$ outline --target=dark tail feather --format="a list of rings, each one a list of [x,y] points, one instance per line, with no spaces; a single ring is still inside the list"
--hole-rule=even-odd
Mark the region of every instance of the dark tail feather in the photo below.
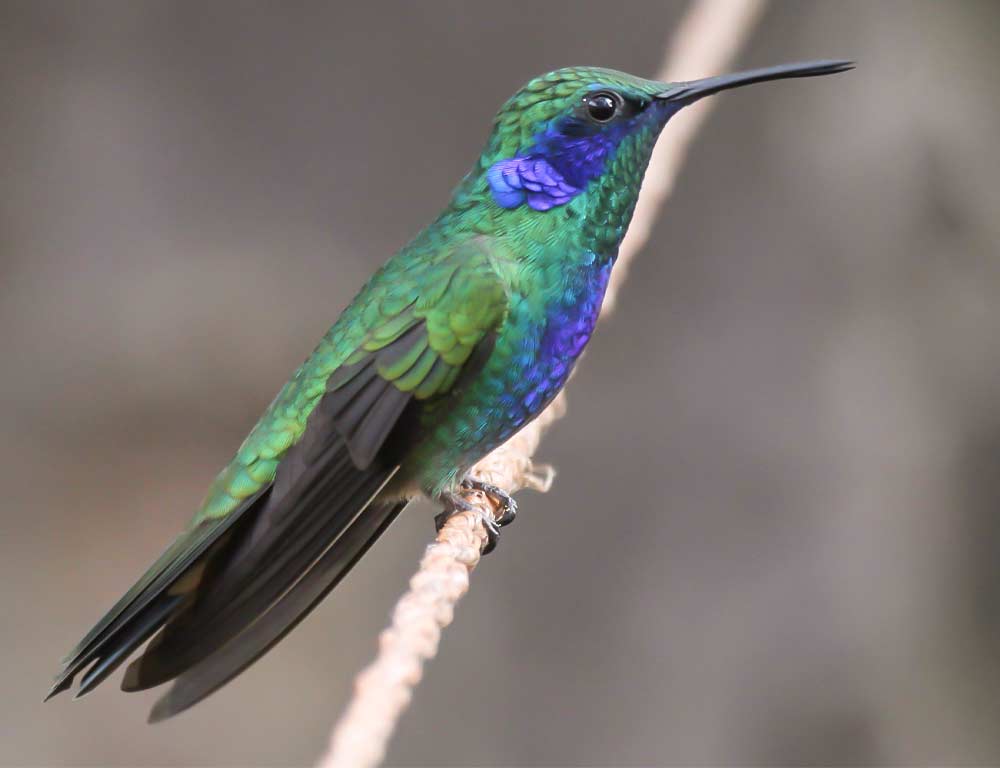
[[[397,505],[373,505],[373,500],[399,469],[391,460],[375,460],[412,398],[379,376],[374,356],[352,367],[345,380],[328,382],[327,391],[309,414],[304,432],[281,458],[272,481],[224,517],[202,520],[183,534],[71,652],[48,696],[70,687],[74,675],[89,667],[82,684],[85,693],[108,676],[136,648],[153,635],[143,655],[129,667],[122,685],[125,690],[136,690],[180,678],[154,715],[156,720],[182,710],[232,678],[274,644],[311,609],[315,602],[339,581],[399,512]]]
[[[238,522],[247,514],[251,514],[266,492],[262,492],[248,499],[237,511],[221,521],[210,521],[182,533],[151,567],[67,656],[45,701],[72,686],[74,677],[88,667],[92,667],[87,676],[90,690],[107,675],[99,673],[95,666],[110,665],[105,669],[108,675],[128,654],[123,649],[133,650],[143,641],[134,639],[141,636],[144,640],[173,617],[182,605],[170,597],[176,585],[187,574],[196,573],[199,567],[226,538],[233,524]]]
[[[177,714],[194,705],[230,681],[276,644],[303,619],[348,572],[393,521],[407,502],[373,505],[366,508],[343,534],[326,550],[312,568],[307,572],[265,613],[222,648],[178,677],[169,691],[157,701],[149,717],[149,722],[157,722]],[[127,691],[133,671],[131,666],[121,686]]]
[[[126,629],[113,637],[113,644],[102,648],[101,654],[83,677],[74,699],[80,698],[91,691],[118,668],[128,657],[131,653],[163,626],[184,599],[184,595],[163,594],[127,625]]]
[[[358,516],[362,514],[392,472],[384,471],[357,471],[345,453],[343,468],[310,484],[309,491],[292,510],[265,508],[253,524],[240,531],[229,549],[221,553],[202,581],[196,601],[173,620],[128,669],[123,684],[123,690],[132,691],[154,687],[177,677],[213,654],[263,616],[314,566],[328,548],[338,548],[340,540]]]
[[[185,596],[163,593],[158,596],[138,614],[104,640],[97,650],[79,660],[69,673],[60,675],[42,702],[72,687],[73,677],[79,670],[89,666],[74,697],[78,699],[89,693],[125,661],[130,654],[164,625],[183,600]]]

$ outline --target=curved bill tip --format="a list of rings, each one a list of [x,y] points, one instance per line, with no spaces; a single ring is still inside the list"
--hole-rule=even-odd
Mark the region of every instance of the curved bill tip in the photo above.
[[[851,60],[818,60],[814,61],[787,64],[701,79],[693,81],[673,83],[656,97],[666,101],[688,104],[701,98],[724,90],[772,80],[820,76],[839,73],[853,69],[856,64]]]

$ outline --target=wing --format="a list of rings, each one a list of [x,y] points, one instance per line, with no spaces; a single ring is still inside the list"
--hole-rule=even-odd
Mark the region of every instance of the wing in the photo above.
[[[506,310],[506,294],[484,248],[477,242],[440,257],[411,263],[395,259],[376,275],[274,401],[228,467],[219,476],[191,526],[70,654],[52,692],[66,689],[80,670],[91,665],[81,684],[81,694],[91,690],[157,630],[163,630],[130,667],[122,688],[135,691],[179,677],[178,683],[158,707],[156,717],[168,716],[199,700],[250,664],[295,625],[344,575],[399,511],[399,505],[371,503],[397,468],[379,452],[391,434],[394,446],[407,443],[402,414],[421,402],[446,395],[462,371],[487,347]]]

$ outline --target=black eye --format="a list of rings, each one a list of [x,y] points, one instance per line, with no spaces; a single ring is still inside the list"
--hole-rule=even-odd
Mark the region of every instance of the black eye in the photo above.
[[[587,95],[584,99],[584,101],[589,117],[595,121],[601,123],[609,122],[618,113],[620,106],[620,99],[614,94],[603,92]]]

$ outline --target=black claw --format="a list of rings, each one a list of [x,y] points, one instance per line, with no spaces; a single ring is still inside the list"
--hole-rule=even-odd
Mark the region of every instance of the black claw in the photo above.
[[[516,504],[510,496],[495,486],[474,481],[465,481],[462,486],[468,489],[480,491],[497,499],[501,507],[501,515],[496,519],[489,511],[485,512],[468,502],[460,493],[446,493],[441,495],[440,500],[444,507],[443,511],[434,517],[436,530],[439,532],[451,517],[456,513],[474,510],[481,513],[486,535],[486,539],[481,550],[482,556],[492,552],[498,544],[501,526],[509,524],[516,515]]]
[[[483,522],[486,532],[486,541],[481,549],[481,556],[487,555],[495,550],[499,541],[500,533],[500,526],[490,513],[483,513]]]
[[[494,520],[499,527],[503,527],[513,522],[516,518],[518,508],[515,499],[504,490],[495,485],[468,478],[463,481],[463,487],[481,492],[493,498],[498,502],[500,515]]]
[[[434,517],[435,531],[439,533],[452,515],[454,513],[446,510],[438,514]]]

